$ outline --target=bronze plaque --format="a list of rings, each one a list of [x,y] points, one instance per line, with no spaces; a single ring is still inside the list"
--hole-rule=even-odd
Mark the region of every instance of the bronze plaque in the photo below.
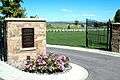
[[[34,28],[22,28],[22,48],[25,48],[34,47]]]

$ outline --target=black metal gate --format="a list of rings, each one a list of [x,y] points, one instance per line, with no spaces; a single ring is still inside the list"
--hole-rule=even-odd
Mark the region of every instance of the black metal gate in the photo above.
[[[7,61],[7,52],[5,51],[7,51],[5,47],[5,32],[4,21],[0,21],[0,60],[5,61]]]
[[[108,22],[100,22],[93,20],[86,19],[86,47],[99,49],[106,50],[112,51],[111,50],[111,45],[112,31],[112,27],[110,19]]]

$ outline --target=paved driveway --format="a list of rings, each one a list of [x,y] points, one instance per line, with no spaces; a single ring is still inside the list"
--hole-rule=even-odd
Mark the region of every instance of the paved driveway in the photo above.
[[[71,50],[63,49],[51,48],[47,48],[47,51],[50,52],[58,53],[67,55],[68,56],[71,58],[71,62],[75,63],[81,66],[82,66],[88,70],[89,74],[89,76],[87,80],[120,80],[120,58],[116,57],[106,56],[108,55],[97,54],[86,52]]]

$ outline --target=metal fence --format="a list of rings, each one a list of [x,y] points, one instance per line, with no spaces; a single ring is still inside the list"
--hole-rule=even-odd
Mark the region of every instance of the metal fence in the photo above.
[[[100,49],[104,50],[108,50],[111,51],[111,34],[112,36],[111,32],[112,34],[112,28],[111,30],[112,27],[110,19],[108,22],[100,22],[93,20],[86,19],[86,47]]]
[[[7,50],[5,46],[5,32],[4,21],[0,21],[0,60],[5,61],[7,61],[7,51],[6,53]]]

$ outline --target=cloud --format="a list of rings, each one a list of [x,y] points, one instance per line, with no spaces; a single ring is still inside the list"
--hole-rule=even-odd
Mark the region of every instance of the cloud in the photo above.
[[[61,9],[62,12],[67,12],[71,13],[73,11],[69,9]]]
[[[97,15],[93,14],[83,14],[80,16],[87,17],[93,17]]]

